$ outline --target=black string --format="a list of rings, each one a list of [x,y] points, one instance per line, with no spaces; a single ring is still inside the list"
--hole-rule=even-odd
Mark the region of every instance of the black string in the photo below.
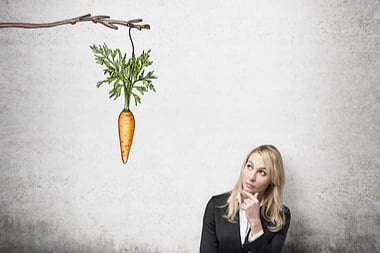
[[[129,27],[129,36],[132,47],[132,54],[134,57],[134,44],[132,39],[131,32],[132,27]]]

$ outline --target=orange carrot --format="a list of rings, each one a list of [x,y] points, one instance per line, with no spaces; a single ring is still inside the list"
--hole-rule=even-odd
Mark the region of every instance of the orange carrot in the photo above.
[[[135,121],[133,113],[129,110],[124,109],[119,115],[118,122],[118,126],[119,136],[121,155],[123,163],[126,164],[128,160],[129,155],[133,139],[134,132],[135,126]]]
[[[153,71],[146,71],[146,67],[150,66],[153,62],[149,60],[150,54],[150,49],[146,52],[143,51],[141,55],[136,57],[133,50],[131,58],[127,60],[126,54],[122,54],[120,49],[112,50],[105,44],[101,46],[90,46],[95,55],[96,62],[101,65],[105,66],[104,73],[106,77],[104,80],[97,82],[97,87],[107,83],[113,86],[109,92],[110,98],[116,99],[123,94],[124,96],[124,110],[119,114],[118,123],[119,137],[122,160],[125,165],[127,163],[132,143],[135,126],[135,121],[134,116],[130,110],[130,103],[133,97],[136,106],[142,102],[140,97],[150,90],[155,91],[152,80],[157,78],[153,73]]]

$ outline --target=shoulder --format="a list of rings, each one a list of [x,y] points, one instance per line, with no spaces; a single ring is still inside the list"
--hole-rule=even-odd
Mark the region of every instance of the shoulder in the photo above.
[[[284,205],[283,206],[283,213],[285,217],[286,223],[289,223],[291,218],[291,213],[289,207],[288,207]]]
[[[215,195],[210,198],[206,206],[204,216],[204,220],[212,220],[217,223],[225,222],[224,216],[226,212],[227,208],[227,201],[231,194],[230,192],[226,192],[221,194]]]
[[[290,211],[289,207],[285,206],[287,205],[282,205],[283,209],[283,212],[285,215],[288,214],[290,215]]]
[[[214,195],[208,200],[207,204],[206,209],[209,209],[219,207],[217,208],[225,207],[227,203],[227,201],[230,195],[230,192],[225,192],[227,193],[217,194],[219,195]]]
[[[224,192],[226,193],[222,193],[217,195],[212,196],[210,200],[209,201],[209,202],[213,202],[216,205],[222,205],[226,204],[227,201],[231,193],[229,192]]]
[[[205,219],[208,217],[214,217],[215,214],[216,216],[216,213],[223,212],[223,211],[226,207],[227,199],[229,198],[230,194],[231,193],[224,193],[216,195],[215,195],[211,197],[207,203],[205,210],[205,216],[204,214]]]

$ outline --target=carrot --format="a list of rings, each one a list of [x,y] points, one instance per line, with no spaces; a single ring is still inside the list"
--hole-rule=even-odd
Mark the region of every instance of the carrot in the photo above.
[[[132,112],[124,109],[119,115],[118,120],[118,126],[119,138],[121,154],[122,160],[124,164],[126,164],[128,160],[129,155],[133,139],[135,126],[135,121],[134,116]]]
[[[134,116],[130,110],[130,103],[133,97],[136,106],[141,103],[141,95],[143,95],[150,90],[155,91],[152,80],[157,78],[152,71],[145,72],[145,68],[151,65],[152,61],[149,60],[150,54],[150,50],[143,52],[138,58],[132,52],[132,56],[127,61],[126,54],[122,54],[119,49],[111,50],[105,43],[101,46],[90,46],[95,55],[96,62],[101,65],[105,66],[104,73],[106,78],[96,83],[98,88],[104,84],[112,85],[113,87],[109,92],[110,98],[118,99],[123,93],[124,97],[124,108],[118,118],[118,126],[120,147],[122,160],[125,165],[127,163],[132,144],[135,126],[135,121]]]

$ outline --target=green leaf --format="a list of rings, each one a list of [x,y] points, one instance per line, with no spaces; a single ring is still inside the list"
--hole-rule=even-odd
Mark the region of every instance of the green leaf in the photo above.
[[[103,81],[98,81],[96,87],[98,88],[104,83],[108,81],[106,80],[101,80]]]
[[[140,104],[141,103],[141,99],[137,94],[133,93],[132,94],[134,98],[135,104],[136,107],[138,103]]]
[[[142,86],[135,86],[135,88],[142,94],[140,95],[144,95],[145,92],[148,92],[148,89],[146,87]]]

